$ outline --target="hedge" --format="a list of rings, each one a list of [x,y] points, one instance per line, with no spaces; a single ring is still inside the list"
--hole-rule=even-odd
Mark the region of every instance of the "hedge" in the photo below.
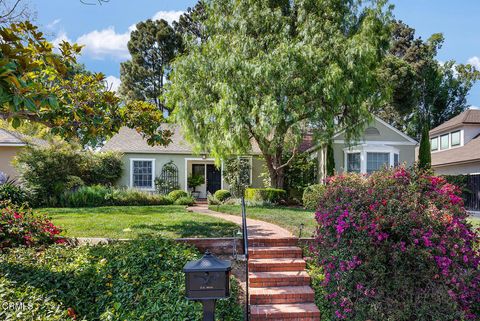
[[[216,199],[221,202],[223,202],[232,196],[230,192],[231,191],[225,190],[217,190],[214,194],[215,199]]]
[[[247,188],[245,192],[245,199],[249,201],[259,201],[276,204],[281,201],[286,199],[286,191],[282,189],[268,188]]]
[[[325,185],[321,184],[315,184],[307,187],[304,191],[302,201],[303,199],[303,205],[305,209],[312,210],[316,210],[318,206],[320,198],[325,190]]]

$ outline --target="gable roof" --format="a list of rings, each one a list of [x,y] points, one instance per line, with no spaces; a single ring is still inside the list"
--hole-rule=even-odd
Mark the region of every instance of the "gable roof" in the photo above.
[[[5,129],[0,129],[0,146],[25,146],[29,144],[40,146],[47,146],[48,142],[42,139],[37,138],[28,136],[21,133]]]
[[[472,124],[476,124],[480,125],[480,110],[474,109],[469,109],[456,116],[436,127],[428,132],[432,135],[438,134],[444,131],[465,125]]]
[[[457,147],[443,151],[439,151],[431,153],[432,166],[435,167],[436,166],[449,165],[457,163],[476,162],[480,162],[480,135],[477,136],[461,147]]]

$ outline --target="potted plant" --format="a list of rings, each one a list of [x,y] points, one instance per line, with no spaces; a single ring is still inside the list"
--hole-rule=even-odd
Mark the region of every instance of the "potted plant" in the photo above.
[[[197,175],[190,175],[187,182],[189,188],[192,188],[192,196],[196,199],[198,199],[200,192],[195,190],[197,189],[196,188],[204,183],[204,177]]]

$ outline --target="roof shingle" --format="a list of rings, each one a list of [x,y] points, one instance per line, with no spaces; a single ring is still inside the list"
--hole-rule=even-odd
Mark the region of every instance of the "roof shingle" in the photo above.
[[[435,135],[447,130],[467,124],[480,124],[480,110],[476,109],[469,109],[456,116],[436,127],[430,131],[430,135]]]

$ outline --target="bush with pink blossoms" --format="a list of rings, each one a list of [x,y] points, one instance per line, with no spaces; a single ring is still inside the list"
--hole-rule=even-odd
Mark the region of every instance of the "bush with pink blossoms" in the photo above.
[[[322,268],[325,276],[322,286],[332,315],[324,317],[329,320],[390,320],[394,321],[409,320],[477,320],[480,312],[479,235],[466,220],[467,215],[458,188],[448,183],[442,178],[401,168],[379,171],[367,177],[356,174],[350,174],[329,178],[315,215],[318,225],[315,244],[312,248],[318,265]]]
[[[22,246],[27,246],[46,245],[54,243],[62,243],[66,240],[58,235],[62,231],[43,215],[33,213],[31,209],[25,207],[21,207],[10,204],[0,204],[0,251],[7,248]]]

